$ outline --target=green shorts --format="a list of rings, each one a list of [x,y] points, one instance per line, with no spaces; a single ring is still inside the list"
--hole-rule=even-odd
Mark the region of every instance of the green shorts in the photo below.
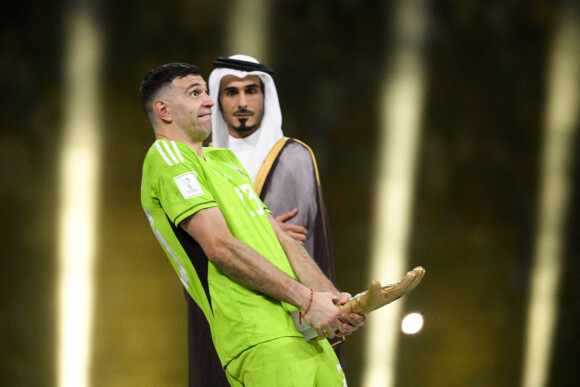
[[[319,340],[308,342],[298,337],[284,337],[257,345],[244,351],[229,363],[225,370],[231,386],[244,386],[253,387],[257,386],[304,387],[326,386],[347,387],[346,378],[334,351],[327,340]]]

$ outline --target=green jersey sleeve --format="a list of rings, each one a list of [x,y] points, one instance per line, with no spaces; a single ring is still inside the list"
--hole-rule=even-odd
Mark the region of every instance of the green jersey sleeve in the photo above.
[[[151,196],[157,199],[172,223],[177,225],[186,218],[199,210],[217,205],[206,183],[205,171],[200,164],[200,159],[192,152],[181,152],[176,142],[158,140],[151,149],[147,158],[150,162],[149,166],[151,170],[149,174],[151,191]]]

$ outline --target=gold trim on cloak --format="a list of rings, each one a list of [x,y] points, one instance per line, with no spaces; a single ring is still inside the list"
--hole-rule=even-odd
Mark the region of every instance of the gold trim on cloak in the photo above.
[[[282,149],[289,138],[287,137],[281,137],[274,145],[266,157],[258,173],[254,182],[254,189],[259,197],[260,196],[265,182],[268,175],[274,162]]]

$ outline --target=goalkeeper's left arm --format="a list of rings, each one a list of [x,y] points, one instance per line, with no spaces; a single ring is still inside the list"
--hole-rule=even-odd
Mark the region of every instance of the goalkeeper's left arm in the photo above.
[[[325,276],[316,263],[308,254],[304,247],[298,243],[283,231],[272,216],[268,215],[271,224],[295,274],[300,282],[314,291],[312,304],[325,308],[327,311],[329,300],[335,309],[334,312],[338,320],[328,326],[317,325],[315,313],[309,310],[304,314],[304,318],[312,327],[316,329],[321,338],[327,337],[332,338],[336,335],[343,336],[349,335],[365,324],[365,316],[353,313],[346,313],[341,311],[338,306],[346,303],[352,296],[348,293],[338,291],[331,281]],[[315,306],[310,308],[316,310]]]

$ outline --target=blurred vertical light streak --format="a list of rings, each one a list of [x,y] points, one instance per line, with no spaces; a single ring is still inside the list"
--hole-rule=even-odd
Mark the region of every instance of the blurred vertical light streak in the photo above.
[[[270,6],[271,2],[267,0],[234,0],[229,7],[228,18],[229,22],[228,25],[226,49],[226,56],[241,54],[252,56],[263,63],[268,63],[268,50],[269,34]]]
[[[380,158],[375,202],[376,206],[372,244],[371,279],[378,279],[384,284],[398,281],[408,269],[407,247],[409,237],[417,156],[424,95],[424,64],[423,49],[426,38],[427,0],[402,0],[394,3],[392,17],[394,42],[392,51],[389,55],[391,61],[383,81],[382,97],[380,102],[382,129],[380,148]],[[366,368],[363,372],[363,386],[394,386],[397,341],[399,330],[399,324],[404,298],[384,308],[376,311],[369,317],[366,335]]]
[[[559,310],[558,296],[563,264],[563,241],[571,180],[570,171],[575,133],[578,123],[580,107],[580,13],[577,5],[566,1],[554,37],[549,73],[544,145],[540,195],[537,241],[531,279],[531,295],[528,308],[526,343],[522,385],[526,387],[539,387],[547,385],[550,361],[552,356],[554,332]]]
[[[65,112],[62,145],[59,163],[59,219],[58,316],[57,385],[75,387],[88,385],[90,357],[90,342],[92,319],[93,279],[93,265],[95,253],[95,229],[99,188],[98,184],[101,142],[99,123],[99,90],[101,82],[99,78],[102,50],[99,32],[94,22],[95,16],[89,0],[72,4],[66,19],[66,44],[64,72]]]

